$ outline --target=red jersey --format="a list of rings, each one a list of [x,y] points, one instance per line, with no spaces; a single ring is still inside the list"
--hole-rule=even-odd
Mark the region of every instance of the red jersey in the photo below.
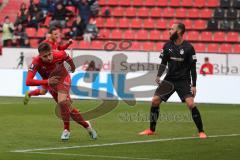
[[[213,74],[213,65],[211,63],[207,63],[202,65],[200,70],[200,74],[206,75],[207,74]]]
[[[51,41],[48,39],[47,39],[42,42],[48,43],[51,47],[53,51],[61,50],[65,50],[71,45],[69,43],[62,45],[60,45],[56,42]]]
[[[40,85],[44,85],[48,84],[48,78],[51,76],[60,76],[63,78],[64,78],[69,75],[68,71],[65,68],[63,64],[64,61],[67,61],[70,65],[70,66],[74,65],[72,59],[67,55],[65,51],[53,51],[53,59],[51,63],[44,63],[39,56],[33,58],[33,60],[28,72],[26,83],[27,85],[32,86]],[[44,79],[42,80],[37,80],[33,79],[36,73],[37,71],[41,76]],[[64,77],[61,76],[65,75],[64,76]]]

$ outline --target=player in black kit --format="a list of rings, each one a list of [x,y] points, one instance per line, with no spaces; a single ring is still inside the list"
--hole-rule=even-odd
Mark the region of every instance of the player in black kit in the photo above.
[[[194,98],[196,94],[196,81],[197,77],[196,68],[196,61],[197,61],[194,48],[191,44],[183,39],[183,35],[185,31],[185,25],[181,23],[176,23],[172,25],[169,32],[170,34],[170,41],[165,44],[161,53],[160,58],[162,59],[161,66],[158,71],[156,81],[159,85],[155,92],[155,93],[152,99],[152,104],[150,112],[150,128],[138,134],[143,135],[153,135],[155,132],[156,125],[159,115],[159,107],[162,101],[166,102],[171,95],[176,91],[182,102],[186,102],[187,105],[191,111],[193,120],[198,130],[200,138],[207,138],[207,136],[204,132],[200,113],[196,106],[194,102]],[[173,90],[165,94],[161,92],[164,88],[165,83],[161,83],[160,78],[164,72],[166,68],[167,65],[168,67],[167,73],[164,80],[170,82],[173,86]]]

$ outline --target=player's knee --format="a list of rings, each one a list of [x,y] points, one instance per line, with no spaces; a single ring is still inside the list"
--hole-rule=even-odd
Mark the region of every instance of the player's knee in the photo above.
[[[152,105],[154,106],[156,106],[160,105],[161,102],[160,97],[156,96],[155,95],[152,99]]]
[[[187,105],[190,109],[194,107],[195,105],[193,100],[189,101],[186,102]]]

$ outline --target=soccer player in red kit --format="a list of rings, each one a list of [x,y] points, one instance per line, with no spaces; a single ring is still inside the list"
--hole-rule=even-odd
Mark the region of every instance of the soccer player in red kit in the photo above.
[[[63,45],[59,45],[57,42],[60,32],[59,34],[59,29],[58,29],[55,27],[52,28],[51,27],[49,31],[50,37],[46,38],[47,39],[42,42],[48,43],[51,47],[53,51],[64,50],[65,50],[71,45],[73,40],[71,38],[67,43]],[[23,102],[25,106],[26,105],[27,105],[29,101],[31,96],[35,96],[44,95],[46,94],[48,90],[45,88],[40,88],[42,89],[37,89],[30,91],[26,92],[25,95]]]
[[[64,130],[61,136],[61,140],[68,140],[70,136],[70,117],[85,128],[93,139],[97,139],[97,134],[95,130],[91,127],[90,122],[84,120],[80,113],[79,113],[77,109],[72,106],[70,97],[69,93],[71,85],[71,80],[70,76],[63,63],[66,62],[70,65],[72,73],[75,71],[75,66],[71,58],[67,55],[65,51],[52,51],[50,45],[44,42],[39,45],[38,49],[39,55],[33,59],[32,63],[29,69],[27,76],[26,85],[29,86],[37,86],[41,85],[50,92],[57,104],[60,109],[61,117],[64,123]],[[42,80],[33,79],[37,72],[42,76]]]

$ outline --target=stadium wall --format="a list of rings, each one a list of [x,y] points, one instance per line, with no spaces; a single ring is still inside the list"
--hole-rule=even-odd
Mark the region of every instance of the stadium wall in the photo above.
[[[156,86],[153,79],[150,83],[153,85],[138,84],[129,89],[125,87],[127,80],[133,77],[140,77],[143,73],[139,72],[131,73],[131,76],[123,77],[122,78],[121,73],[113,75],[113,74],[109,72],[105,72],[95,73],[99,78],[95,79],[93,83],[84,81],[83,77],[86,73],[82,71],[78,71],[72,75],[72,84],[71,93],[73,98],[82,99],[113,99],[116,97],[119,99],[126,99],[131,100],[135,99],[139,101],[150,101]],[[198,92],[196,98],[196,102],[201,103],[208,103],[231,104],[240,104],[239,92],[238,90],[240,87],[240,76],[227,76],[221,75],[203,76],[199,75],[198,78],[197,88]],[[27,73],[27,70],[23,70],[1,69],[0,72],[1,76],[0,83],[0,96],[12,96],[23,97],[25,92],[30,89],[34,89],[37,87],[29,87],[25,85],[25,81]],[[178,97],[175,93],[170,100],[172,102],[180,102]],[[50,95],[48,94],[42,97],[50,97]],[[41,78],[38,74],[35,78]],[[117,83],[119,87],[114,86]],[[144,93],[148,92],[148,94]]]

